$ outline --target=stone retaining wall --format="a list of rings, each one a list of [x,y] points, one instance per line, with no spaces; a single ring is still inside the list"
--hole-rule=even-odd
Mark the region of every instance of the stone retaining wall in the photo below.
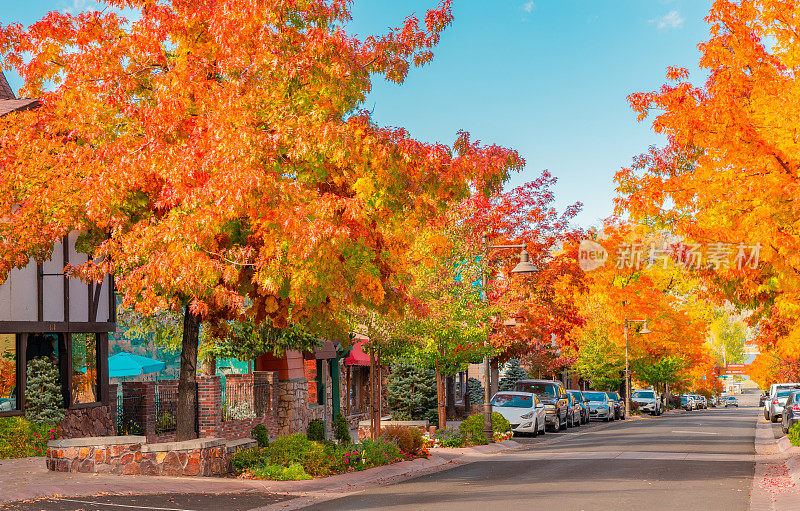
[[[112,404],[102,404],[67,410],[65,417],[59,425],[60,436],[63,438],[74,438],[94,436],[108,436],[116,434],[115,423],[116,403]]]
[[[107,473],[122,475],[206,476],[217,476],[229,473],[229,459],[237,449],[253,446],[254,442],[250,440],[241,440],[228,446],[224,439],[208,438],[177,442],[147,444],[145,436],[118,436],[114,437],[92,437],[49,441],[46,462],[48,470],[64,472]]]

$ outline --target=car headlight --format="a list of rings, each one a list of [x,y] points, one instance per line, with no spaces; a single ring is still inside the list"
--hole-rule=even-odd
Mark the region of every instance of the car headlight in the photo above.
[[[555,405],[551,404],[546,404],[545,407],[545,409],[550,410],[555,410]]]
[[[523,419],[530,419],[534,417],[535,413],[532,411],[521,415],[522,420]]]

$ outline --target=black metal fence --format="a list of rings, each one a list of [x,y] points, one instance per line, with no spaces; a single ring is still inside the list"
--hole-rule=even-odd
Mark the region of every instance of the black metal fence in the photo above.
[[[145,409],[144,404],[144,396],[140,389],[127,389],[124,393],[120,392],[117,396],[117,402],[116,425],[117,435],[141,435],[145,434],[143,425]]]
[[[168,386],[156,385],[155,390],[155,433],[159,434],[176,430],[176,422],[178,395],[177,387],[173,386]]]

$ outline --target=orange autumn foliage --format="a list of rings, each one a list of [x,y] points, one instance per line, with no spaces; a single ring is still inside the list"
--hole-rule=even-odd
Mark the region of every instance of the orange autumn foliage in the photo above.
[[[629,101],[641,120],[651,116],[654,131],[667,137],[666,147],[652,149],[617,174],[619,210],[671,229],[675,234],[703,243],[726,243],[733,256],[741,246],[761,245],[758,263],[740,268],[736,265],[703,273],[703,285],[721,301],[726,299],[743,309],[752,310],[751,321],[759,324],[759,344],[780,360],[800,360],[800,329],[794,319],[800,311],[800,236],[796,228],[800,215],[796,205],[800,187],[800,147],[797,143],[797,118],[800,114],[800,38],[799,2],[795,0],[715,0],[706,19],[710,26],[710,38],[698,46],[702,54],[698,65],[709,75],[704,84],[692,84],[687,69],[670,67],[667,74],[668,83],[656,91],[631,95]],[[765,366],[755,371],[764,382],[772,371]],[[759,364],[769,364],[769,357],[760,359]]]

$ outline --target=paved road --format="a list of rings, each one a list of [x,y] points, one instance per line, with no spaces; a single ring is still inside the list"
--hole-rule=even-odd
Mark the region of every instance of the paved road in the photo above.
[[[699,510],[718,509],[728,511],[747,510],[754,471],[753,453],[754,425],[759,409],[752,407],[711,409],[615,423],[525,440],[524,449],[395,485],[375,488],[363,493],[325,502],[306,509],[313,510],[355,510],[390,508],[394,510],[501,510],[520,509],[599,510]]]

